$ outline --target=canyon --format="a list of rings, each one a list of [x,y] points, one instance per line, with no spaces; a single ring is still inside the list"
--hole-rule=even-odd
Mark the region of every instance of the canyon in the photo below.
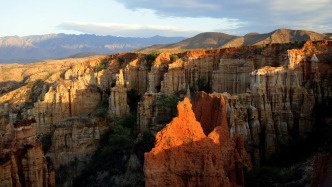
[[[332,97],[332,40],[312,41],[262,45],[205,50],[190,50],[179,53],[124,53],[78,59],[60,63],[49,62],[26,65],[13,64],[0,66],[0,79],[2,87],[0,94],[0,141],[1,163],[0,184],[12,187],[14,182],[36,182],[36,186],[73,185],[73,181],[93,158],[99,144],[108,130],[116,127],[117,120],[124,118],[129,113],[133,114],[137,121],[133,124],[137,137],[146,132],[152,133],[156,139],[154,148],[145,153],[142,161],[135,159],[137,155],[126,156],[129,174],[131,164],[136,163],[144,168],[145,186],[246,186],[244,170],[259,166],[270,160],[289,146],[305,140],[323,123],[331,125],[331,115],[327,112],[317,113],[319,107],[329,109]],[[66,168],[70,179],[65,180],[59,175],[65,166],[76,166]],[[131,93],[135,93],[139,98],[135,103]],[[43,140],[48,139],[50,145],[44,144],[37,139]],[[40,151],[47,147],[47,151]]]

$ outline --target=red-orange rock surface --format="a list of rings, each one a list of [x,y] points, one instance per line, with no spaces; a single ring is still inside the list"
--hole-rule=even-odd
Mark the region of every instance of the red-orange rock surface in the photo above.
[[[243,141],[239,138],[234,139],[235,141],[231,140],[228,135],[227,122],[225,126],[217,127],[207,136],[204,133],[200,123],[196,119],[195,115],[192,110],[192,106],[188,98],[178,104],[178,117],[174,118],[164,129],[157,133],[155,146],[150,153],[145,153],[144,169],[146,186],[244,186],[243,171],[243,165],[251,167],[250,159],[243,147]],[[225,108],[220,111],[225,115]],[[220,99],[221,103],[224,100]]]
[[[229,137],[228,125],[226,115],[226,107],[225,102],[223,97],[219,96],[213,96],[208,94],[204,92],[196,92],[194,98],[192,99],[193,105],[193,111],[197,120],[198,121],[199,121],[202,126],[203,130],[205,134],[208,134],[213,131],[214,127],[221,126],[223,132],[223,136],[225,137]]]

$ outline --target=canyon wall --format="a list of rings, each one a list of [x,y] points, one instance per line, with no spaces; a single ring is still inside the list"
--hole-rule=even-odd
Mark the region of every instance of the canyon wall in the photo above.
[[[293,142],[307,137],[312,131],[315,123],[314,106],[321,103],[325,103],[331,99],[332,45],[331,41],[306,42],[302,48],[281,51],[282,46],[274,45],[256,51],[251,48],[244,48],[240,51],[229,49],[223,52],[213,51],[218,54],[209,55],[194,60],[186,56],[169,65],[169,72],[164,75],[161,92],[165,94],[178,93],[181,98],[186,88],[193,84],[197,85],[200,75],[207,77],[205,84],[210,87],[214,95],[224,97],[227,104],[227,120],[229,124],[229,132],[231,137],[237,135],[242,137],[248,150],[251,154],[255,164],[259,164],[261,160],[270,159],[272,155]],[[196,94],[191,98],[194,106],[194,111],[198,120],[202,123],[205,134],[209,133],[218,125],[216,115],[218,108],[211,110],[206,108],[212,101]],[[154,104],[145,107],[150,109],[138,113],[139,117],[138,124],[145,127],[141,130],[152,129],[159,124],[154,123],[153,118],[158,113]],[[203,61],[207,67],[199,71],[195,67]],[[220,57],[219,61],[209,56]],[[141,120],[150,115],[149,120]],[[201,117],[208,122],[200,121]],[[153,101],[158,102],[158,96]],[[196,102],[200,107],[196,108]],[[143,100],[142,104],[148,101]]]
[[[84,166],[81,164],[89,161],[93,153],[97,148],[102,135],[107,131],[108,127],[106,121],[95,120],[85,117],[86,118],[80,117],[82,118],[73,118],[63,121],[58,124],[54,125],[52,132],[50,134],[52,143],[47,154],[51,158],[54,165],[57,168],[62,165],[64,166],[75,160],[81,163],[76,167],[80,168]]]
[[[30,82],[18,89],[0,96],[0,135],[5,134],[6,130],[13,131],[15,122],[24,119],[35,119],[34,128],[38,138],[48,137],[51,145],[46,154],[56,170],[75,162],[75,171],[70,171],[69,175],[74,179],[90,159],[97,147],[102,136],[108,129],[109,125],[105,118],[112,111],[108,109],[108,102],[115,101],[110,96],[111,85],[119,70],[109,68],[118,64],[117,60],[114,61],[111,57],[101,58],[99,57],[66,67],[42,80],[38,79]],[[39,160],[43,153],[41,149],[36,152],[30,152],[36,156]],[[121,96],[126,98],[126,89]],[[20,173],[23,168],[18,168]],[[16,152],[12,155],[20,154]]]

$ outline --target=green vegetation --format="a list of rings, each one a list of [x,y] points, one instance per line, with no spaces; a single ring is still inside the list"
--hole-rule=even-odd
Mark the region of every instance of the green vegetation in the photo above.
[[[118,57],[118,62],[122,64],[123,63],[125,62],[125,59],[122,57]]]
[[[120,124],[118,124],[113,128],[113,132],[109,137],[109,142],[108,142],[112,147],[112,149],[123,149],[125,150],[131,147],[133,142],[130,131],[130,128],[125,127]],[[102,150],[103,152],[101,153],[107,153],[108,151],[104,149]],[[124,125],[130,126],[130,124],[126,124]]]
[[[148,55],[147,55],[145,59],[146,59],[146,64],[147,62],[146,66],[148,67],[148,70],[151,70],[151,68],[153,64],[153,63],[159,54],[160,53],[158,53],[155,51],[152,52]]]
[[[41,94],[43,90],[43,85],[44,87],[45,83],[42,79],[38,79],[28,84],[27,86],[29,89],[29,90],[26,95],[25,98],[26,103],[32,103],[37,102],[39,97]]]
[[[107,58],[103,58],[105,59],[101,60],[97,66],[95,66],[94,71],[94,72],[98,73],[96,72],[102,71],[102,70],[107,68],[109,61]]]
[[[127,113],[125,116],[117,120],[117,125],[119,125],[129,129],[134,130],[136,127],[136,115],[135,115],[131,113]],[[135,134],[131,134],[134,136],[135,136]]]
[[[195,84],[192,84],[189,86],[190,92],[201,91],[203,91],[207,93],[210,93],[212,89],[210,88],[212,87],[210,87],[208,82],[204,76],[199,77],[196,81]]]
[[[103,137],[97,150],[93,156],[91,162],[86,165],[82,172],[74,181],[73,186],[90,186],[94,184],[94,181],[97,181],[98,173],[107,173],[107,177],[103,183],[104,186],[115,186],[116,184],[112,178],[112,176],[117,176],[126,174],[126,165],[128,161],[131,154],[135,154],[139,159],[141,165],[143,165],[144,159],[144,152],[150,151],[154,144],[154,138],[152,134],[148,133],[143,133],[141,138],[136,138],[137,134],[133,133],[133,129],[135,129],[136,125],[136,120],[133,114],[129,114],[122,118],[119,118],[113,128],[110,129]],[[135,179],[132,185],[135,186],[144,186],[144,181],[143,168],[142,166],[142,170],[137,172],[141,174],[142,177]]]
[[[120,65],[121,68],[125,62],[125,59],[122,57],[118,57],[118,61]]]
[[[149,61],[154,61],[157,57],[159,54],[158,52],[154,51],[152,52],[148,55],[147,54],[146,60]]]
[[[176,54],[172,54],[170,58],[170,61],[173,62],[174,62],[179,59],[178,55]]]
[[[211,87],[210,87],[208,82],[204,76],[200,77],[199,77],[196,82],[198,89],[198,91],[203,91],[207,93],[210,93],[211,91]]]
[[[96,112],[96,116],[100,118],[104,118],[105,119],[107,117],[108,113],[108,109],[106,108],[98,108]]]
[[[179,100],[176,94],[174,93],[175,94],[166,95],[162,95],[157,99],[156,104],[157,107],[160,112],[160,113],[157,118],[159,123],[167,123],[171,121],[171,119],[177,115],[177,104]]]

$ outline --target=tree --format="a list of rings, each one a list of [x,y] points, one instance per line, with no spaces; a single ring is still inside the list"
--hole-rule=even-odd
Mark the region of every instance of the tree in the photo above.
[[[170,58],[170,61],[173,62],[174,62],[179,59],[178,55],[176,54],[172,54]]]
[[[146,56],[146,63],[148,64],[146,64],[149,70],[151,70],[151,68],[153,64],[153,63],[159,54],[155,51],[152,51],[154,52],[150,52],[152,53]]]
[[[178,98],[175,94],[172,94],[168,95],[163,95],[159,98],[157,99],[156,104],[157,107],[161,113],[159,116],[159,122],[162,123],[168,123],[171,119],[177,115],[177,108]]]
[[[95,72],[97,73],[98,72],[104,69],[106,69],[107,66],[109,62],[108,63],[108,59],[105,58],[101,60],[97,66],[95,66],[94,71]]]
[[[202,76],[198,78],[196,82],[197,86],[199,91],[203,91],[207,93],[208,93],[212,90],[211,89],[208,83],[208,82],[204,76]]]

